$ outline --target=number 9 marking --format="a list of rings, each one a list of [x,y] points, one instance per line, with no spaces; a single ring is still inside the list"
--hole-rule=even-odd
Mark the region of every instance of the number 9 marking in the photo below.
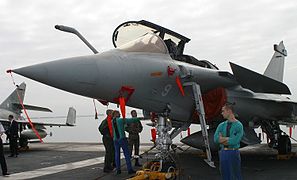
[[[171,84],[167,84],[164,88],[164,89],[161,94],[163,96],[167,96],[167,95],[172,88],[172,85]]]

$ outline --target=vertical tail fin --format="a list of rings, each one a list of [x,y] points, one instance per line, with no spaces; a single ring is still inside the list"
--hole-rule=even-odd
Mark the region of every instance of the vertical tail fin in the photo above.
[[[24,82],[22,83],[7,97],[5,101],[4,101],[0,104],[0,108],[6,109],[12,111],[18,111],[14,105],[12,104],[20,104],[19,98],[18,97],[18,93],[22,101],[24,100],[25,91],[26,87],[26,84]]]
[[[73,107],[69,107],[69,110],[67,116],[66,125],[69,126],[74,126],[76,122],[76,111]]]
[[[274,47],[274,51],[275,51],[270,62],[269,63],[264,73],[264,75],[275,80],[280,81],[278,82],[283,82],[284,66],[284,60],[287,55],[287,52],[284,46],[283,41],[281,41],[278,46],[275,43]]]

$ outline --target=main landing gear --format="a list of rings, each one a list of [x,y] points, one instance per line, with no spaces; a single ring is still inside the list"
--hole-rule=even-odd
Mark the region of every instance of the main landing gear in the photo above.
[[[266,120],[268,121],[263,121],[261,126],[263,129],[263,130],[267,135],[269,137],[270,141],[268,144],[268,146],[272,148],[277,149],[279,154],[281,155],[286,154],[290,154],[292,149],[290,137],[281,130],[279,124],[275,121],[270,121]]]
[[[281,135],[279,138],[278,143],[278,147],[277,147],[279,154],[287,154],[291,153],[292,146],[291,145],[291,141],[288,135]]]

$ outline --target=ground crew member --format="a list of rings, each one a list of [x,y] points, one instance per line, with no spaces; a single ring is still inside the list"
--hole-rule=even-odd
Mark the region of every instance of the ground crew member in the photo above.
[[[9,122],[10,120],[10,125],[7,131],[6,132],[7,136],[8,135],[10,147],[10,153],[9,157],[17,157],[18,153],[18,147],[17,140],[19,136],[18,135],[18,124],[15,120],[13,116],[14,115],[9,115],[8,118]]]
[[[7,173],[7,166],[3,150],[3,145],[1,136],[2,136],[5,131],[0,121],[0,162],[2,171],[2,175],[5,176],[9,175],[9,173]]]
[[[128,171],[128,174],[133,174],[136,172],[132,169],[131,160],[130,151],[129,151],[127,139],[125,135],[124,129],[124,125],[134,122],[140,121],[139,120],[139,118],[124,118],[126,119],[120,118],[120,114],[119,111],[114,111],[113,113],[113,117],[115,117],[112,122],[113,134],[114,140],[115,154],[116,170],[117,168],[116,174],[121,174],[120,154],[120,147],[123,150],[125,158]]]
[[[98,129],[103,136],[102,135],[102,139],[105,149],[105,155],[103,172],[109,173],[110,172],[114,169],[115,165],[115,163],[114,156],[115,158],[114,151],[114,147],[112,135],[112,128],[110,129],[108,125],[109,123],[108,124],[109,120],[111,124],[112,116],[112,112],[114,112],[110,109],[109,108],[106,112],[107,117],[102,121]]]
[[[139,134],[143,129],[143,127],[140,121],[138,121],[136,122],[127,124],[126,130],[129,134],[128,139],[128,146],[132,157],[133,145],[134,147],[134,155],[136,156],[135,161],[135,166],[139,166],[138,167],[142,166],[139,162],[139,151],[140,141]],[[131,113],[132,118],[136,118],[137,117],[137,113],[136,110],[132,110]]]
[[[227,120],[219,124],[216,130],[214,137],[214,142],[220,145],[219,158],[220,156],[220,165],[221,175],[223,180],[242,180],[241,171],[241,159],[239,150],[240,146],[240,142],[243,136],[243,126],[241,122],[235,118],[233,111],[233,105],[230,103],[226,103],[222,108],[222,116]]]

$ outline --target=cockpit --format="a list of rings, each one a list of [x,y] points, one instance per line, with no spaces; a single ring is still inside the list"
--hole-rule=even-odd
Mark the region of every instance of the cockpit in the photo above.
[[[143,20],[140,21],[130,21],[123,23],[116,28],[113,34],[112,39],[114,47],[124,51],[133,52],[142,52],[157,53],[170,54],[171,58],[176,60],[203,67],[213,69],[218,69],[217,67],[208,61],[204,60],[199,60],[192,56],[183,54],[184,50],[185,44],[191,40],[186,37],[168,29],[153,23]]]
[[[156,53],[169,54],[169,52],[163,40],[157,35],[153,33],[147,33],[142,36],[134,40],[129,41],[118,47],[118,49],[120,49],[129,52],[143,52]]]

